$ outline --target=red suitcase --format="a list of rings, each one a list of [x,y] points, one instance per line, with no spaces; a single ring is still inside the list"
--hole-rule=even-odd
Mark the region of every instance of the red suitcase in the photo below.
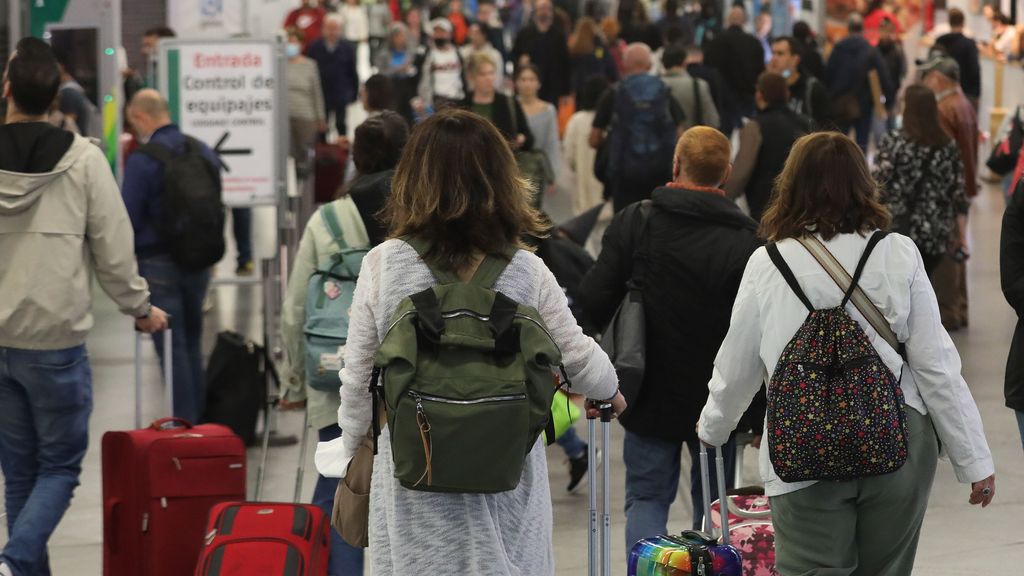
[[[194,426],[178,418],[162,418],[145,429],[107,432],[102,439],[102,482],[104,537],[103,576],[181,576],[193,573],[202,544],[206,518],[212,506],[220,502],[244,499],[246,492],[246,452],[242,440],[225,426],[213,424]],[[141,418],[137,339],[136,344],[136,420]],[[165,379],[171,381],[168,361]],[[165,342],[170,342],[169,330]]]
[[[212,506],[218,503],[245,498],[246,456],[244,444],[228,427],[213,424],[194,426],[177,419],[166,418],[154,422],[148,429],[106,433],[102,440],[104,523],[104,576],[180,576],[192,573],[203,542],[205,520]],[[184,427],[170,427],[173,423]]]
[[[211,510],[206,542],[195,572],[195,576],[327,576],[330,545],[330,520],[318,506],[304,504],[241,502],[219,504]]]
[[[315,148],[314,198],[316,203],[327,203],[332,201],[336,198],[344,180],[344,176],[348,160],[349,150],[346,144],[336,144],[318,143]]]

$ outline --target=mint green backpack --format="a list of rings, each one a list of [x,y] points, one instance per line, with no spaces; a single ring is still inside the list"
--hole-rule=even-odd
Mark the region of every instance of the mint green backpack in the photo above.
[[[383,399],[390,433],[396,479],[406,488],[433,492],[490,493],[512,490],[519,484],[526,457],[543,431],[551,441],[555,438],[551,415],[553,398],[565,375],[560,353],[537,310],[518,304],[492,287],[515,253],[512,249],[502,256],[486,256],[471,281],[463,284],[454,274],[430,268],[440,284],[404,299],[393,316],[375,359],[371,385],[375,415]],[[419,240],[406,239],[423,257],[429,246]],[[375,436],[380,434],[374,418]]]
[[[328,258],[321,258],[318,266],[308,280],[305,307],[304,339],[306,380],[310,387],[320,391],[337,391],[341,384],[338,373],[343,367],[343,356],[349,328],[349,313],[363,258],[369,250],[365,248],[357,249],[350,248],[344,240],[344,235],[333,204],[327,204],[318,211],[337,248]]]

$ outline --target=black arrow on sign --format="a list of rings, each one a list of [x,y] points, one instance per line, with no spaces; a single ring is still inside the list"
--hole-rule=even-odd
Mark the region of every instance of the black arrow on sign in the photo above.
[[[217,142],[213,149],[214,152],[218,157],[225,172],[230,173],[230,169],[227,163],[223,159],[224,156],[229,156],[233,155],[237,156],[248,155],[252,154],[252,148],[226,149],[222,149],[222,147],[230,137],[230,131],[226,131]]]

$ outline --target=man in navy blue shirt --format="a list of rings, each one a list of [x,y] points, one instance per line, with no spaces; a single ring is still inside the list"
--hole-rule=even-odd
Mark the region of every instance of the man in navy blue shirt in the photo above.
[[[310,44],[306,51],[306,55],[317,63],[319,69],[327,114],[334,112],[337,130],[340,137],[346,136],[346,107],[357,99],[359,87],[359,81],[356,62],[356,45],[341,38],[343,23],[339,15],[331,14],[324,21],[322,37]]]
[[[140,273],[150,284],[153,304],[166,311],[173,319],[172,327],[174,415],[197,423],[203,414],[205,394],[203,361],[201,347],[203,304],[210,278],[210,270],[187,270],[172,260],[169,246],[160,231],[163,220],[164,165],[154,157],[141,153],[135,153],[128,157],[125,166],[122,194],[134,229],[135,249]],[[140,140],[165,147],[175,154],[184,153],[186,137],[171,120],[166,102],[156,90],[144,89],[136,93],[126,112]],[[202,155],[219,170],[220,162],[206,144],[199,143]],[[157,352],[163,363],[163,334],[153,334]]]

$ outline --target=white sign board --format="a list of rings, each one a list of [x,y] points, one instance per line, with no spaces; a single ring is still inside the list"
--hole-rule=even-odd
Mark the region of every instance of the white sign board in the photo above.
[[[213,149],[222,162],[224,202],[231,206],[276,204],[283,193],[287,133],[283,71],[283,52],[279,43],[273,40],[201,41],[171,40],[161,43],[160,85],[170,107],[172,118],[184,133],[203,141]]]
[[[218,39],[232,37],[246,32],[244,15],[245,11],[244,0],[172,0],[167,2],[167,23],[180,37],[195,38],[214,38]]]

